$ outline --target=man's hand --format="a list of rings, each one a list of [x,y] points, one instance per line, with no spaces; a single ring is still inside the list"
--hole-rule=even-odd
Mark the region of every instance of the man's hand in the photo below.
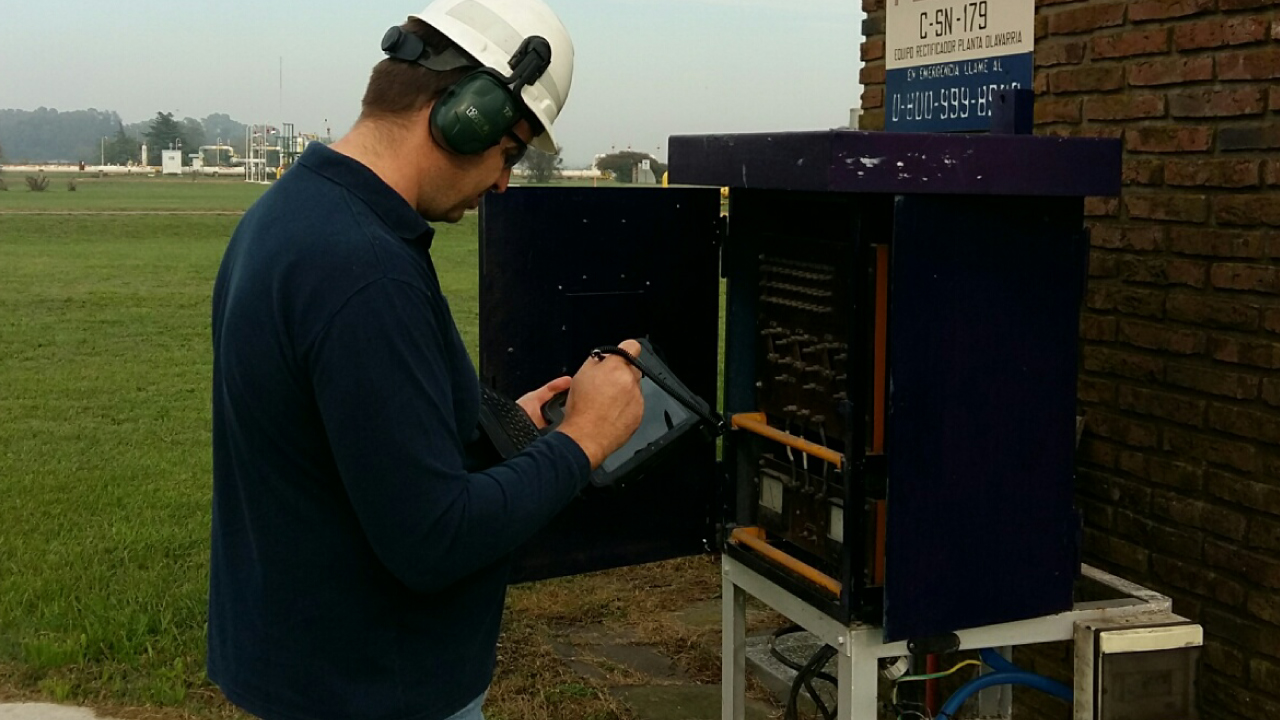
[[[572,438],[586,453],[593,469],[597,468],[608,456],[627,442],[638,427],[643,416],[644,401],[640,388],[640,372],[624,359],[616,356],[606,356],[602,361],[589,357],[573,378],[565,408],[565,417],[558,429]],[[642,349],[635,340],[627,340],[618,346],[636,357]]]
[[[540,429],[544,428],[547,424],[542,414],[541,409],[544,404],[560,392],[570,389],[572,378],[567,375],[556,379],[536,390],[529,392],[517,400],[517,404],[527,413],[535,425]]]

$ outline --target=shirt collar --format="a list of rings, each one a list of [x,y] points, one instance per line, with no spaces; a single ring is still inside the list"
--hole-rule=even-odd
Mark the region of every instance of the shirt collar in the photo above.
[[[313,142],[307,146],[297,162],[301,166],[309,169],[343,187],[361,200],[374,211],[390,230],[406,240],[419,242],[429,249],[435,232],[427,222],[408,202],[367,166],[352,158],[336,151],[321,142]]]

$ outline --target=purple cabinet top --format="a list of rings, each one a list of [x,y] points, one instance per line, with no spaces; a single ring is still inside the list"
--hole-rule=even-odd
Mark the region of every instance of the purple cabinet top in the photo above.
[[[1121,144],[1119,140],[1022,135],[929,134],[841,131],[672,136],[670,140],[670,182],[680,184],[805,191],[910,194],[961,194],[1015,196],[1117,196],[1121,186]]]

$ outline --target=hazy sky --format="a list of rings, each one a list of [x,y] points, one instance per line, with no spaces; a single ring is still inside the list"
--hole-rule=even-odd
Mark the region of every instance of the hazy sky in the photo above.
[[[125,122],[144,120],[163,110],[198,118],[221,111],[244,123],[293,123],[299,132],[324,132],[326,123],[338,137],[353,123],[370,67],[382,57],[378,44],[385,29],[426,5],[426,0],[363,0],[356,2],[281,0],[64,0],[50,3],[6,0],[0,30],[0,108],[115,109]],[[860,0],[548,0],[571,32],[576,46],[576,72],[571,96],[557,127],[567,162],[583,165],[595,154],[629,146],[665,157],[670,134],[830,128],[848,123],[848,110],[859,103]]]

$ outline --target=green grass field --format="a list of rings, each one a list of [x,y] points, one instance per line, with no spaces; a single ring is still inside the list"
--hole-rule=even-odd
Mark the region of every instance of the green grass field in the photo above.
[[[66,188],[70,175],[49,174],[49,188],[41,193],[28,190],[24,178],[10,171],[0,175],[9,188],[8,192],[0,192],[0,212],[32,212],[183,211],[187,212],[242,211],[264,192],[267,186],[229,179],[203,178],[197,181],[142,177],[113,177],[102,179],[87,177],[76,179],[77,191],[71,192]]]
[[[31,210],[243,210],[263,192],[262,186],[220,181],[121,180],[84,183],[75,194],[56,187],[42,194],[16,188],[0,197],[0,697],[83,702],[130,716],[167,717],[217,717],[235,714],[203,676],[211,481],[209,387],[211,368],[209,313],[212,282],[237,216],[6,214]],[[618,720],[629,713],[601,689],[576,677],[550,652],[546,634],[553,623],[615,621],[644,626],[655,644],[672,646],[710,678],[709,659],[691,652],[687,635],[654,623],[653,618],[694,596],[712,597],[718,588],[716,567],[704,559],[519,587],[512,591],[497,681],[485,712],[494,720]],[[441,280],[472,353],[477,343],[477,244],[475,215],[454,226],[441,226],[433,250]]]

